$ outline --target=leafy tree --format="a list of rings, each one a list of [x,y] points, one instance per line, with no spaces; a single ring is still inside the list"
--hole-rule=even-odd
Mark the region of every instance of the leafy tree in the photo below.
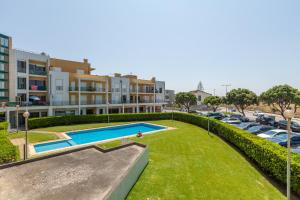
[[[192,106],[197,104],[197,100],[196,96],[189,92],[181,92],[176,94],[175,99],[176,104],[181,105],[179,106],[184,107],[189,113],[191,106]]]
[[[290,86],[286,84],[284,85],[278,85],[271,88],[264,92],[260,95],[260,100],[264,103],[268,104],[274,111],[278,111],[282,116],[284,119],[284,112],[286,109],[290,109],[294,104],[294,111],[296,112],[298,107],[300,106],[300,94],[299,90]]]
[[[239,89],[234,89],[227,93],[226,98],[226,103],[229,104],[233,104],[239,112],[245,116],[244,110],[249,106],[255,104],[257,104],[258,100],[257,95],[253,92],[247,89],[237,88]]]
[[[209,96],[204,99],[204,104],[206,105],[210,105],[213,109],[214,112],[216,112],[218,108],[222,103],[222,98],[221,98],[217,96]]]

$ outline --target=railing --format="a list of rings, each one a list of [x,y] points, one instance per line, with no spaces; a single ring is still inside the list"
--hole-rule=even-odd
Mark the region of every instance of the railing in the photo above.
[[[48,89],[46,88],[48,87],[44,86],[30,85],[30,90],[35,91],[44,91]]]
[[[89,86],[87,87],[80,87],[80,90],[84,92],[86,91],[93,92],[104,92],[106,91],[105,88],[98,88]],[[77,87],[71,87],[73,86],[69,87],[69,91],[78,91],[79,88]]]
[[[29,70],[29,74],[38,75],[46,76],[47,75],[47,71],[31,70],[33,69]]]

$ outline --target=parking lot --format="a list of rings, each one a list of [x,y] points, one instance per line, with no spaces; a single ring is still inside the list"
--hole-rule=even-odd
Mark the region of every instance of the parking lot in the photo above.
[[[288,133],[287,130],[287,121],[280,116],[272,114],[264,113],[256,113],[251,111],[247,111],[245,116],[235,112],[235,113],[225,115],[224,112],[198,112],[199,115],[203,115],[215,119],[220,120],[231,125],[247,131],[252,134],[287,148]],[[299,119],[293,119],[292,121],[291,128],[292,132],[291,137],[291,145],[293,152],[300,154],[300,126]]]

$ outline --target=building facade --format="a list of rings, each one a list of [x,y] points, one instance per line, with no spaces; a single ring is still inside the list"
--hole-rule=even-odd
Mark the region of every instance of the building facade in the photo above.
[[[9,55],[10,50],[12,47],[12,42],[10,37],[2,34],[0,34],[0,102],[4,102],[9,100],[9,63],[10,53]]]
[[[4,112],[7,120],[12,128],[16,127],[16,114],[19,114],[19,127],[24,123],[22,115],[27,109],[32,117],[96,114],[117,113],[160,112],[165,102],[165,81],[157,81],[154,77],[148,80],[140,79],[135,75],[123,75],[116,73],[112,76],[98,75],[92,74],[93,69],[86,58],[82,62],[53,58],[45,53],[37,53],[14,49],[8,46],[2,64],[7,79],[3,87],[4,95],[1,102],[5,102],[0,109],[0,112]],[[19,105],[18,112],[16,110]],[[7,45],[7,42],[2,43]]]
[[[173,105],[175,102],[175,91],[173,90],[165,90],[165,101],[167,105]]]

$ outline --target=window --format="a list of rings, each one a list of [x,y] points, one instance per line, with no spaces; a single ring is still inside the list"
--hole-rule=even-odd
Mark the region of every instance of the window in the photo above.
[[[0,81],[0,89],[5,89],[5,81]]]
[[[5,56],[4,55],[0,55],[0,59],[1,61],[5,61]]]
[[[56,85],[56,90],[58,91],[62,91],[63,89],[63,80],[59,79],[56,79],[55,83]]]
[[[18,59],[17,64],[17,71],[22,73],[26,73],[26,61],[19,61]]]
[[[159,88],[159,93],[162,93],[162,88]]]
[[[5,92],[4,91],[0,91],[0,97],[5,97]]]
[[[77,69],[77,74],[84,74],[84,70],[80,69]]]
[[[0,71],[5,71],[5,64],[4,63],[0,63]]]
[[[5,79],[5,74],[4,73],[0,73],[0,79]]]
[[[8,49],[4,47],[0,47],[0,52],[3,53],[8,54]]]
[[[20,101],[22,102],[26,102],[26,98],[27,100],[26,95],[27,94],[19,93],[17,95],[17,102],[21,102]]]
[[[26,89],[26,78],[18,78],[18,89]]]
[[[0,38],[0,43],[3,47],[4,46],[8,47],[8,39],[6,38]]]

